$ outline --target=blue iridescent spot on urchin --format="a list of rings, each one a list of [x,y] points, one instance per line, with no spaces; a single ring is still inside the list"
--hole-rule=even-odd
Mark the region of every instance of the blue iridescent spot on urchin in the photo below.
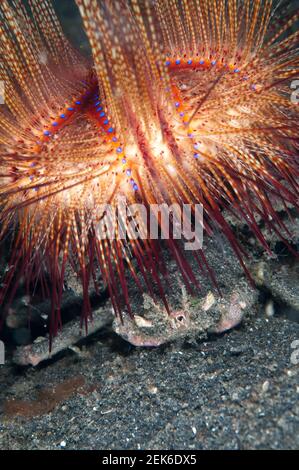
[[[98,101],[95,103],[95,106],[99,106],[101,103],[102,102]]]
[[[138,186],[135,182],[133,185],[134,192],[135,191],[137,191],[138,190]]]
[[[177,64],[175,65],[180,65],[181,61],[180,59],[177,59],[175,63]]]
[[[184,117],[185,113],[184,112],[180,112],[180,117]]]
[[[197,144],[198,143],[194,144],[194,149],[197,150],[199,149],[199,145]]]
[[[105,112],[101,112],[100,116],[101,118],[105,116]]]
[[[31,168],[35,167],[36,165],[35,161],[34,163],[33,161],[30,165]]]
[[[123,150],[122,147],[118,147],[116,151],[118,153],[122,153]]]
[[[102,107],[98,107],[96,110],[96,112],[100,112],[104,109]]]
[[[75,104],[77,105],[81,105],[81,101],[76,101]]]
[[[178,102],[176,102],[175,105],[176,108],[179,108],[180,107],[180,103]]]
[[[46,136],[50,136],[51,135],[49,131],[47,130],[46,130],[42,133]]]
[[[122,160],[123,165],[124,164],[126,164],[126,159],[124,157]]]
[[[256,91],[257,88],[256,85],[253,84],[251,87],[252,90],[255,91]]]
[[[214,60],[211,62],[212,66],[215,66],[217,62],[215,61],[217,60]]]
[[[112,127],[111,126],[108,130],[108,133],[113,133],[114,132],[114,128]]]
[[[192,64],[192,60],[190,60],[192,59],[188,60],[187,64],[188,62],[188,65],[190,65]]]
[[[74,108],[73,107],[69,107],[68,110],[69,111],[74,111]]]
[[[195,153],[194,156],[195,159],[198,159],[200,155],[197,153]]]
[[[126,173],[128,176],[131,176],[131,171],[132,170],[128,169],[127,168]]]
[[[200,60],[199,64],[202,65],[206,64],[205,63],[205,61],[204,60]]]
[[[193,138],[193,134],[192,133],[188,133],[188,136],[189,138]]]
[[[64,119],[66,117],[65,114],[61,114],[60,117],[60,118]]]
[[[57,127],[58,125],[58,123],[56,121],[52,123],[53,128],[54,127]]]
[[[103,125],[107,125],[109,122],[108,118],[107,120],[106,118],[103,123],[105,124]]]
[[[240,71],[240,69],[236,68],[234,71],[234,73],[239,73]]]
[[[166,66],[169,66],[171,63],[168,59],[165,63]]]
[[[112,139],[113,142],[117,142],[118,140],[116,136],[115,135]]]

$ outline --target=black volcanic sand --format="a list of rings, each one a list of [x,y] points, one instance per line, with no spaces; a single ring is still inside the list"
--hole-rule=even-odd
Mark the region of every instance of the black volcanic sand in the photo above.
[[[263,302],[258,310],[237,329],[223,335],[196,343],[179,341],[154,349],[142,349],[134,348],[109,331],[103,331],[92,337],[81,350],[69,351],[49,362],[36,367],[19,368],[13,365],[9,355],[4,366],[0,366],[0,449],[297,449],[299,445],[298,365],[299,355],[292,346],[299,337],[298,310],[298,278],[278,275],[268,279],[264,294],[274,298],[279,316],[266,317]],[[68,0],[55,0],[55,5],[70,38],[88,55],[89,49],[77,11]],[[286,306],[291,297],[292,306]]]
[[[286,319],[261,317],[251,320],[239,329],[197,345],[175,343],[156,349],[134,349],[111,333],[96,336],[81,355],[70,352],[60,359],[35,369],[31,368],[19,370],[9,364],[1,366],[0,385],[1,412],[0,449],[234,449],[297,449],[299,444],[298,366],[291,362],[299,362],[299,354],[293,354],[292,343],[299,338],[299,325]]]
[[[84,344],[62,352],[54,358],[35,367],[18,367],[12,363],[10,351],[5,365],[0,367],[0,449],[224,449],[296,449],[299,445],[299,386],[298,375],[299,353],[299,309],[298,264],[282,250],[276,238],[264,229],[264,234],[279,257],[274,261],[261,254],[257,245],[251,245],[251,253],[264,272],[259,298],[239,328],[218,336],[213,335],[179,339],[157,348],[135,348],[107,328],[86,339]],[[238,264],[234,264],[226,246],[222,247],[225,256],[221,256],[216,242],[206,243],[206,253],[221,282],[238,290],[240,275]],[[284,221],[292,227],[295,239],[299,239],[299,219]],[[246,234],[240,226],[238,235],[243,239]],[[142,301],[135,292],[133,303]],[[273,308],[265,308],[269,301],[273,302]],[[176,281],[173,274],[171,284]]]

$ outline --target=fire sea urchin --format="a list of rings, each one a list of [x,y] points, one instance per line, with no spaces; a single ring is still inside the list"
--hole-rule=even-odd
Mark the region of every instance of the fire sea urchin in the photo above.
[[[91,314],[88,292],[99,268],[118,316],[125,309],[131,314],[128,280],[129,274],[141,290],[167,303],[165,291],[165,268],[159,243],[148,232],[148,227],[130,207],[138,202],[148,214],[152,206],[182,207],[189,204],[194,222],[196,204],[203,207],[203,228],[208,235],[220,230],[228,240],[246,270],[242,250],[222,212],[227,209],[245,221],[265,249],[270,250],[256,220],[256,214],[271,229],[281,234],[284,228],[272,205],[273,197],[296,207],[298,194],[298,107],[291,86],[299,72],[297,16],[292,14],[287,2],[280,2],[282,21],[275,21],[277,5],[273,0],[76,0],[91,47],[93,61],[80,56],[66,40],[50,0],[2,0],[0,4],[0,78],[5,87],[5,101],[0,107],[0,192],[1,240],[10,233],[13,238],[9,267],[1,289],[0,303],[11,301],[22,278],[30,294],[39,284],[47,291],[49,284],[52,302],[51,329],[55,335],[60,325],[60,306],[66,270],[70,266],[82,280],[84,299],[83,317],[86,321]],[[176,224],[172,218],[166,243],[189,290],[197,287],[198,281],[176,236]],[[193,252],[199,266],[205,264],[214,283],[216,278],[207,265],[203,247]],[[165,221],[159,212],[154,215],[161,235],[165,234]],[[143,230],[143,236],[133,237],[136,228]],[[126,202],[120,209],[118,203],[120,198]],[[125,236],[120,236],[124,226],[128,229]]]

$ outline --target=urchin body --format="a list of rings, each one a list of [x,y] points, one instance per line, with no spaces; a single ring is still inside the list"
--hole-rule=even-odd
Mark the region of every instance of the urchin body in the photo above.
[[[219,1],[208,6],[195,0],[179,2],[104,2],[77,0],[93,55],[92,64],[79,56],[65,39],[50,2],[31,2],[34,23],[25,8],[18,11],[4,0],[0,8],[3,25],[0,45],[2,62],[1,77],[6,82],[6,105],[0,109],[1,181],[1,237],[14,230],[14,239],[9,270],[0,299],[10,304],[19,283],[25,274],[28,293],[39,283],[52,300],[50,326],[52,333],[56,333],[61,323],[60,308],[66,270],[68,265],[79,275],[83,288],[83,319],[90,317],[89,285],[96,280],[95,266],[99,268],[109,291],[113,307],[120,318],[123,310],[132,315],[128,278],[129,274],[141,290],[162,301],[170,313],[165,286],[166,269],[159,243],[147,236],[143,239],[125,238],[102,239],[96,234],[108,204],[115,208],[119,197],[125,197],[127,206],[141,202],[148,211],[152,205],[201,204],[204,211],[204,229],[210,235],[219,231],[227,238],[244,268],[243,251],[222,212],[227,209],[246,222],[263,247],[271,252],[256,220],[256,215],[283,238],[285,227],[274,210],[271,196],[296,206],[298,197],[298,108],[290,98],[290,82],[298,72],[298,33],[290,33],[290,26],[298,20],[287,16],[284,25],[272,31],[273,1],[261,2]],[[190,293],[200,289],[198,279],[177,240],[170,235],[167,246]],[[203,250],[199,249],[194,255],[200,271],[204,266],[215,285],[216,277],[209,267]],[[119,214],[126,224],[128,214]],[[165,229],[157,216],[162,234]]]

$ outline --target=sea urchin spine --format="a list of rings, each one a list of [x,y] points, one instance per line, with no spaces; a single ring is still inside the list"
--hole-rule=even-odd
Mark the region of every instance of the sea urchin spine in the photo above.
[[[139,202],[149,210],[151,205],[202,204],[204,212],[204,228],[210,236],[215,229],[221,231],[228,239],[244,267],[243,252],[221,211],[226,208],[245,221],[266,250],[270,250],[254,216],[258,214],[271,229],[281,234],[285,228],[272,207],[272,196],[297,206],[298,195],[298,106],[290,100],[291,80],[299,74],[298,31],[292,33],[292,25],[298,24],[298,16],[291,15],[286,5],[284,12],[285,23],[275,26],[273,0],[221,0],[217,1],[185,0],[124,0],[118,1],[76,0],[91,47],[93,63],[79,56],[65,38],[50,1],[29,0],[30,13],[20,0],[2,0],[0,7],[0,78],[5,84],[5,105],[0,107],[0,166],[1,238],[11,231],[14,237],[10,265],[0,296],[0,302],[13,300],[20,279],[25,277],[29,293],[38,281],[46,292],[45,272],[50,277],[52,305],[51,330],[55,335],[60,325],[60,305],[67,262],[82,279],[84,298],[83,318],[86,322],[91,313],[88,294],[90,282],[96,278],[95,269],[99,266],[117,315],[125,308],[131,313],[126,271],[130,272],[139,287],[154,296],[156,291],[167,306],[163,283],[165,270],[158,242],[149,237],[142,239],[126,238],[100,239],[96,232],[108,204],[115,208],[119,197],[125,197],[127,206]],[[166,241],[188,288],[198,287],[198,282],[177,240],[172,236]],[[199,265],[208,264],[201,248],[195,255]],[[207,265],[213,281],[214,275]]]

